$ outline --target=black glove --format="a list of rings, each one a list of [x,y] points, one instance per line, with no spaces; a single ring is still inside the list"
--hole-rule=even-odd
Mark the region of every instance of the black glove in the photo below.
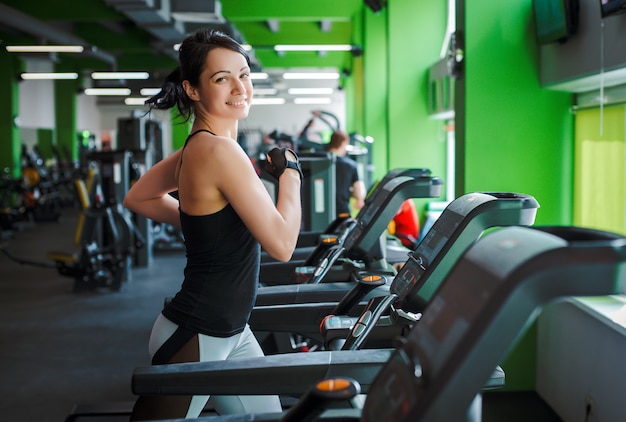
[[[268,159],[265,166],[265,170],[278,180],[287,167],[296,170],[300,173],[301,184],[303,181],[303,175],[297,154],[289,148],[274,148],[267,153]],[[296,161],[291,161],[287,159],[286,154],[287,151],[291,152],[295,157]]]

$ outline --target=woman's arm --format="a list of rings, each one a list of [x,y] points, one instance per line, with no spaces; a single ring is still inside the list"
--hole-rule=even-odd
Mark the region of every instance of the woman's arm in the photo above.
[[[350,189],[351,189],[351,195],[354,200],[353,206],[356,210],[360,210],[363,207],[365,203],[366,191],[364,183],[362,180],[358,180],[353,183]]]
[[[230,203],[251,232],[259,242],[265,251],[275,259],[282,261],[288,261],[291,257],[295,248],[300,230],[301,222],[301,201],[300,196],[301,184],[299,171],[291,169],[285,169],[279,179],[279,187],[277,203],[273,203],[271,198],[244,151],[236,144],[229,142],[224,142],[217,148],[213,149],[214,159],[210,160],[220,168],[211,173],[216,175],[216,186],[226,199]],[[295,157],[288,153],[288,159],[294,161]]]
[[[172,225],[177,227],[180,226],[180,220],[177,200],[167,193],[177,190],[176,171],[176,167],[180,158],[181,150],[179,150],[169,156],[156,164],[147,171],[129,190],[124,199],[123,205],[127,208],[136,213],[156,221]]]

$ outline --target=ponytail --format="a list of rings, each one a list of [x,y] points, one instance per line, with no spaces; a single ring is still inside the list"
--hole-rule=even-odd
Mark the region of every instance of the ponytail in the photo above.
[[[149,98],[144,102],[152,109],[167,110],[176,106],[178,108],[179,116],[183,116],[184,120],[187,121],[191,118],[192,110],[192,103],[182,86],[182,76],[180,66],[179,66],[167,76],[161,88],[160,92]]]

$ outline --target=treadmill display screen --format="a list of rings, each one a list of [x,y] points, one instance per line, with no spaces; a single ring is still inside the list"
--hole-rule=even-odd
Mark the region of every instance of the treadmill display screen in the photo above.
[[[370,229],[373,222],[377,219],[393,197],[397,186],[411,179],[406,177],[398,177],[387,182],[379,191],[371,203],[366,204],[366,209],[362,209],[359,215],[358,224],[348,235],[344,243],[346,250],[351,250],[360,240],[364,232]],[[388,222],[382,222],[384,228]]]
[[[396,294],[399,300],[416,295],[426,301],[430,295],[422,292],[422,288],[427,280],[428,276],[424,276],[424,272],[432,273],[433,269],[431,266],[436,264],[444,253],[443,249],[449,249],[451,244],[459,235],[455,233],[463,220],[463,216],[449,210],[445,210],[426,235],[417,247],[415,251],[409,254],[409,259],[396,276],[390,288],[391,292]]]

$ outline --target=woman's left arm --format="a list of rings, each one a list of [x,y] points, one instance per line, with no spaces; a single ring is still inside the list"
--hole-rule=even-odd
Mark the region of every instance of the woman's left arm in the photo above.
[[[177,182],[175,177],[177,164],[180,159],[181,150],[178,150],[153,166],[133,185],[124,198],[123,205],[130,210],[153,220],[175,226],[180,226],[180,221],[178,205],[178,201],[168,193],[177,190]]]

